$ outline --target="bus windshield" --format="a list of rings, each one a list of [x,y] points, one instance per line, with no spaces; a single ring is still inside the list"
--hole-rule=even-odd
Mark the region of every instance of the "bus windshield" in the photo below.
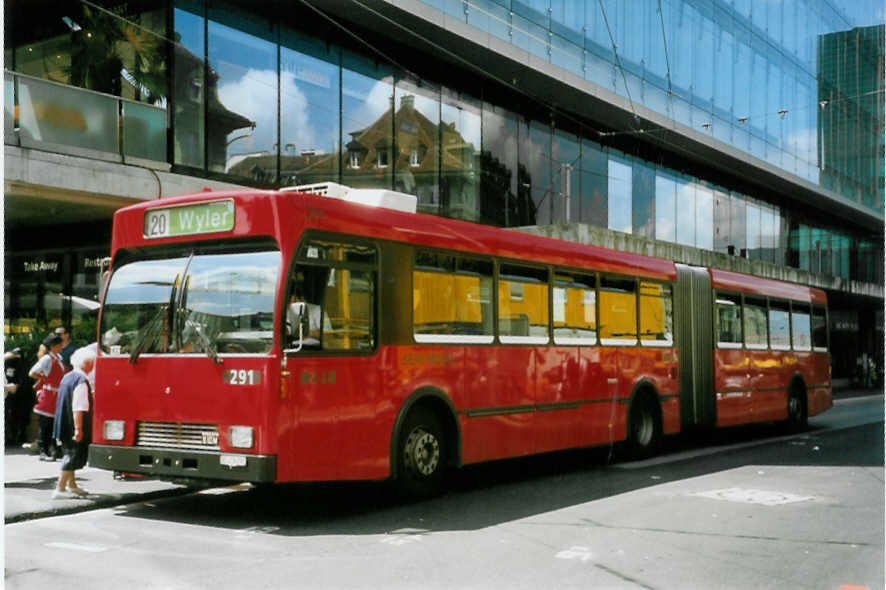
[[[281,256],[277,249],[247,252],[195,252],[162,258],[128,259],[114,271],[105,297],[99,343],[104,353],[129,355],[134,363],[141,353],[203,353],[217,361],[217,353],[266,353],[272,349],[274,324],[274,300]]]

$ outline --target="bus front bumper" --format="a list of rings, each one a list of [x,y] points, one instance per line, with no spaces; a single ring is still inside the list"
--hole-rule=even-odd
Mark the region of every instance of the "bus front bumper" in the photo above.
[[[260,455],[214,452],[161,448],[101,445],[92,444],[89,449],[89,466],[126,473],[142,474],[161,479],[178,479],[211,480],[245,482],[274,482],[276,475],[276,455]]]

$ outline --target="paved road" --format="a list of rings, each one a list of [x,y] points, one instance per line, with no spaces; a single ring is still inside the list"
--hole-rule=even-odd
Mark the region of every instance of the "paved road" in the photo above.
[[[6,525],[6,587],[23,589],[73,585],[89,589],[150,588],[583,588],[726,589],[884,587],[883,397],[841,401],[832,411],[812,420],[810,432],[787,438],[771,428],[738,429],[716,435],[702,446],[691,440],[673,440],[668,455],[640,463],[611,462],[608,450],[566,453],[466,468],[455,477],[450,492],[438,499],[406,506],[391,501],[384,486],[374,484],[285,486],[266,492],[239,486]]]

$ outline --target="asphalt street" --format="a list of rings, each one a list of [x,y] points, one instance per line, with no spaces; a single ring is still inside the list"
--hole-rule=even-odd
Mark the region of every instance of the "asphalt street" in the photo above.
[[[79,508],[82,512],[58,516],[44,512],[12,524],[8,510],[5,543],[7,588],[38,588],[72,583],[85,588],[398,588],[816,588],[842,590],[884,587],[883,396],[839,400],[831,411],[810,421],[810,431],[788,437],[772,426],[726,430],[704,439],[671,439],[666,454],[644,462],[627,462],[607,449],[563,453],[476,466],[457,472],[444,496],[416,504],[399,504],[382,484],[287,485],[261,491],[244,485],[193,492],[168,487]],[[6,500],[27,487],[11,487],[7,478]],[[114,488],[150,482],[113,482]]]

